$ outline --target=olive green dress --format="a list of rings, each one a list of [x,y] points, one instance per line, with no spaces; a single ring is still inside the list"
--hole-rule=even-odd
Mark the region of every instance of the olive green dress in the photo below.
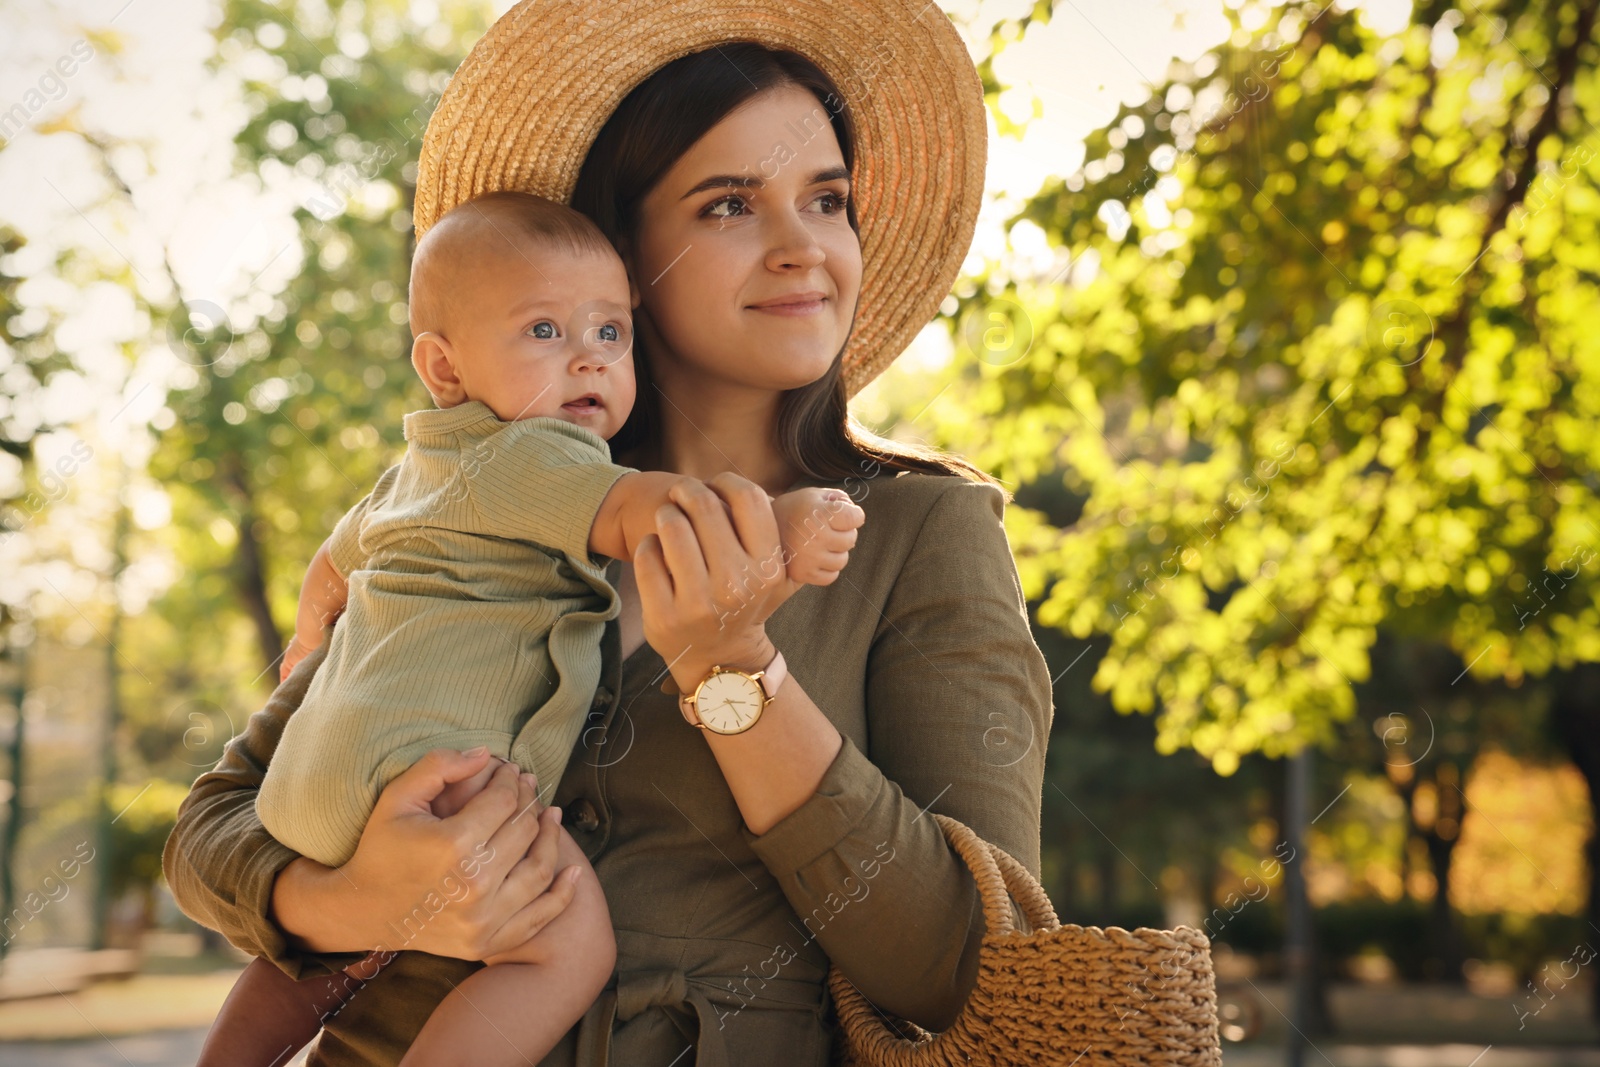
[[[831,587],[804,587],[773,615],[766,628],[796,681],[843,735],[844,744],[812,797],[761,836],[749,831],[701,733],[682,720],[662,658],[647,644],[623,661],[614,619],[603,633],[601,679],[587,724],[554,798],[600,879],[616,929],[618,970],[605,992],[540,1067],[720,1067],[744,1063],[829,1064],[836,1030],[825,985],[830,959],[880,1009],[937,1030],[954,1020],[974,982],[984,922],[973,879],[927,812],[957,817],[1038,874],[1041,790],[1052,711],[1049,673],[1034,641],[1002,523],[1003,497],[996,487],[953,477],[887,473],[832,483],[852,494],[868,515],[847,568]],[[297,978],[325,974],[361,956],[297,954],[266,916],[274,877],[296,854],[270,838],[255,815],[254,798],[283,726],[303,695],[312,669],[301,669],[277,690],[185,800],[163,858],[167,880],[182,911]],[[395,1065],[436,1002],[480,964],[404,951],[328,1022],[309,1061],[314,1066]]]

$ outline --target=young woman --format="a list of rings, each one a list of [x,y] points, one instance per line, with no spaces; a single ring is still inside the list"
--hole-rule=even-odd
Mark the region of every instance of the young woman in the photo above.
[[[975,980],[983,919],[974,881],[927,812],[952,815],[1038,872],[1040,794],[1051,711],[1049,676],[1033,639],[1002,524],[1003,491],[961,459],[877,439],[849,419],[845,400],[902,349],[947,292],[970,238],[982,177],[982,94],[961,43],[937,7],[900,3],[751,5],[708,28],[686,26],[678,4],[590,5],[540,0],[512,9],[463,65],[429,127],[418,191],[418,229],[470,193],[509,183],[565,199],[597,221],[623,254],[635,288],[639,404],[613,446],[621,463],[704,478],[711,488],[658,515],[658,535],[609,571],[622,597],[621,619],[607,627],[591,723],[544,817],[521,816],[534,795],[509,764],[456,817],[433,819],[427,803],[449,783],[481,771],[488,756],[435,751],[389,786],[348,864],[326,869],[272,841],[254,816],[253,793],[322,653],[310,655],[187,798],[164,859],[169,884],[185,912],[299,978],[330,974],[375,948],[406,949],[326,1022],[312,1064],[396,1064],[437,999],[494,953],[536,934],[572,897],[556,858],[557,820],[583,849],[604,889],[617,935],[615,980],[544,1065],[828,1064],[835,1036],[824,983],[831,962],[882,1011],[940,1030],[958,1015]],[[868,514],[847,567],[831,587],[806,587],[774,611],[771,559],[779,544],[767,496],[804,483],[844,487]],[[750,686],[755,710],[733,725],[678,701],[719,673],[726,693]],[[486,140],[477,119],[532,110],[572,121],[513,125],[519,139]],[[605,93],[631,76],[634,89],[615,106]],[[876,196],[855,210],[868,174]]]

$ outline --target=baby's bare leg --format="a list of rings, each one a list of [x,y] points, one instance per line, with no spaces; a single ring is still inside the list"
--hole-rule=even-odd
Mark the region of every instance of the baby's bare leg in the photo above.
[[[557,871],[576,864],[581,871],[571,904],[535,936],[464,980],[434,1011],[403,1060],[400,1067],[443,1067],[454,1065],[523,1067],[540,1061],[580,1018],[607,983],[615,966],[616,948],[608,909],[595,872],[565,828],[560,829]]]
[[[289,1062],[295,1053],[314,1038],[325,1020],[340,1010],[349,999],[388,960],[380,954],[374,954],[338,974],[296,981],[265,959],[253,960],[233,987],[205,1041],[197,1067],[275,1067]]]

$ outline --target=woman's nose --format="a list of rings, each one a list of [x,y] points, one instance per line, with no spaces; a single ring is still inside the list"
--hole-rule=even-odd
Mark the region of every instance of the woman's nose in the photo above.
[[[808,268],[820,265],[825,260],[825,252],[798,211],[775,212],[773,224],[775,228],[766,258],[766,264],[770,270],[781,271],[793,268]]]

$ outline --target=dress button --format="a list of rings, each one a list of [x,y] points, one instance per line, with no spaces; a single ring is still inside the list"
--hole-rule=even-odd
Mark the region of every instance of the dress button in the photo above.
[[[585,832],[591,832],[599,827],[599,817],[593,804],[588,799],[579,799],[571,804],[564,812],[563,822],[568,824],[574,829]]]

